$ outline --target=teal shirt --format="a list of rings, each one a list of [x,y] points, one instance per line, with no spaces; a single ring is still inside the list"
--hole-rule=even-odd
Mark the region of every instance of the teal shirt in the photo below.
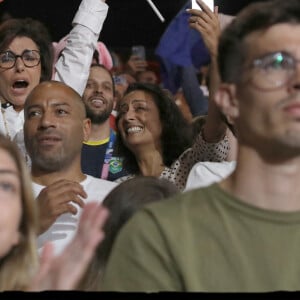
[[[135,215],[122,229],[113,248],[102,283],[102,290],[119,291],[142,291],[146,292],[165,291],[239,292],[259,292],[281,290],[300,290],[300,212],[286,213],[266,210],[255,207],[241,201],[225,192],[215,183],[212,186],[187,192],[169,200],[149,205]]]

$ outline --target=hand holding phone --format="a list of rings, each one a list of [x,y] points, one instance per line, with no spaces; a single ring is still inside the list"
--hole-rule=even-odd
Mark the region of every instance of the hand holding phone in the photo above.
[[[204,6],[204,0],[199,1],[199,2],[203,9],[187,9],[187,12],[191,14],[189,21],[189,26],[193,29],[197,30],[201,35],[203,41],[209,52],[211,57],[216,57],[218,46],[218,38],[220,34],[220,24],[218,14],[218,5],[212,10],[206,6]]]
[[[147,66],[146,55],[145,47],[141,45],[133,45],[132,48],[131,55],[127,63],[131,70],[135,73],[145,70]]]
[[[210,9],[213,13],[214,9],[214,0],[202,0]],[[196,0],[191,0],[191,8],[194,9],[202,10],[200,6],[199,5]]]
[[[146,60],[146,58],[145,47],[141,45],[134,45],[136,46],[132,46],[132,55],[137,56],[142,60]]]

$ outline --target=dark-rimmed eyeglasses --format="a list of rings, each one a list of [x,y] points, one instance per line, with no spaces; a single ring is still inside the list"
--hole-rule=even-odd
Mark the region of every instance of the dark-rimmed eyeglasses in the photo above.
[[[282,87],[286,85],[292,78],[295,74],[297,68],[297,64],[300,63],[300,60],[295,58],[290,54],[286,52],[275,52],[267,54],[262,57],[255,59],[250,66],[254,71],[252,78],[252,83],[258,88],[266,90],[270,90]]]
[[[20,57],[21,58],[24,65],[29,68],[37,66],[40,62],[40,55],[39,51],[35,50],[24,50],[22,54],[18,55],[13,52],[9,50],[8,51],[0,52],[0,68],[5,69],[9,69],[14,67],[18,58]]]

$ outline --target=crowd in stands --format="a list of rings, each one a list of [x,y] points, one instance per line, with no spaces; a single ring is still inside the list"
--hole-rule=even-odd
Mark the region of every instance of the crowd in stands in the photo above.
[[[9,18],[0,22],[0,291],[14,290],[29,291],[65,290],[141,292],[176,291],[211,292],[259,292],[299,290],[300,286],[298,260],[300,240],[300,211],[298,175],[300,171],[300,66],[300,4],[298,0],[271,0],[249,4],[235,16],[222,15],[216,5],[213,11],[201,0],[197,0],[200,9],[191,9],[189,0],[177,20],[184,18],[187,32],[194,32],[202,42],[209,60],[202,58],[202,65],[172,65],[159,54],[165,41],[158,47],[157,56],[148,57],[148,50],[142,44],[121,50],[101,42],[99,37],[109,11],[109,0],[82,0],[74,17],[71,31],[57,42],[52,40],[45,24],[30,18]]]

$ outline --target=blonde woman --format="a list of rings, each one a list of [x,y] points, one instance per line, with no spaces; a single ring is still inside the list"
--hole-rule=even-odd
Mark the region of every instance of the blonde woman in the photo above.
[[[36,290],[69,289],[75,288],[91,258],[97,245],[104,236],[101,228],[107,217],[107,210],[94,203],[86,205],[82,216],[77,234],[73,240],[61,255],[57,257],[52,256],[52,245],[48,244],[41,255],[40,264],[38,257],[36,247],[37,209],[33,196],[30,178],[25,164],[17,149],[15,144],[5,137],[0,134],[0,291],[9,290]]]
[[[28,280],[32,277],[38,266],[38,260],[35,243],[36,237],[35,231],[37,224],[37,211],[33,198],[30,178],[27,169],[17,150],[15,145],[6,138],[1,135],[0,138],[0,258],[1,262],[0,269],[0,290],[25,289],[28,285]]]

